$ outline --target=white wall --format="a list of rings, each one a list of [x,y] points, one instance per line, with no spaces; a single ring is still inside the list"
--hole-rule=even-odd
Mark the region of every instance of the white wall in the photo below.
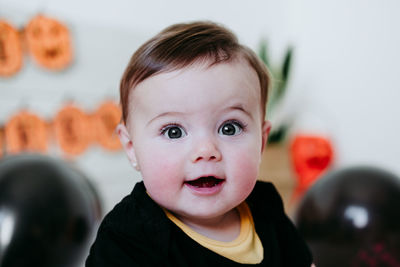
[[[296,96],[293,101],[301,102],[296,109],[302,113],[308,112],[324,122],[335,141],[338,155],[338,164],[343,165],[362,163],[371,163],[400,173],[400,140],[398,136],[400,132],[399,118],[400,108],[398,101],[400,94],[399,85],[400,81],[399,70],[400,55],[399,51],[400,37],[398,30],[400,5],[399,1],[352,1],[292,1],[288,7],[289,29],[291,36],[296,42],[297,55],[295,76],[292,82],[292,93]]]
[[[118,99],[118,83],[123,70],[131,54],[141,43],[169,24],[188,20],[209,19],[223,23],[236,32],[243,43],[255,49],[261,38],[269,39],[274,61],[280,60],[284,50],[289,44],[295,47],[294,70],[287,97],[281,111],[281,117],[291,117],[295,119],[294,130],[328,134],[334,142],[337,155],[337,166],[363,163],[376,165],[390,170],[400,175],[400,138],[400,127],[399,123],[400,105],[396,104],[400,96],[398,63],[400,59],[400,37],[398,33],[400,2],[376,0],[371,1],[339,0],[335,1],[299,0],[274,1],[270,0],[238,1],[216,0],[190,1],[146,1],[120,0],[108,1],[52,0],[0,0],[0,17],[4,17],[17,26],[22,26],[34,15],[40,12],[57,17],[69,26],[73,34],[76,57],[74,65],[63,73],[52,73],[41,69],[27,59],[21,72],[11,79],[0,79],[0,123],[4,124],[8,118],[22,106],[26,106],[44,117],[51,118],[67,99],[72,99],[85,109],[92,110],[107,97]],[[132,169],[122,153],[109,153],[95,146],[75,161],[91,177],[103,196],[106,211],[131,190],[131,186],[140,178]]]

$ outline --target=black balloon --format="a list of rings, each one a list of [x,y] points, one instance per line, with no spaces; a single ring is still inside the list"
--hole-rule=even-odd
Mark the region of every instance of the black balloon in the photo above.
[[[377,266],[381,267],[392,266],[400,267],[400,178],[388,172],[377,168],[365,167],[353,167],[330,172],[313,185],[304,196],[297,209],[295,220],[298,229],[312,250],[317,267],[346,267]]]
[[[87,252],[93,231],[101,216],[101,208],[98,195],[89,181],[81,172],[74,168],[66,162],[45,156],[29,154],[7,157],[0,161],[0,267],[38,266],[43,267],[65,267],[78,266],[83,260]]]

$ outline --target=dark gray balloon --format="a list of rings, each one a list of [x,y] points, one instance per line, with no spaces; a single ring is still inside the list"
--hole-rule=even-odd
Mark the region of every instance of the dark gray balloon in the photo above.
[[[330,172],[313,185],[305,195],[298,207],[295,219],[297,227],[312,250],[317,267],[347,267],[375,266],[386,267],[400,266],[400,178],[391,173],[377,168],[367,167],[353,167]]]
[[[85,257],[93,231],[101,217],[101,207],[99,197],[87,178],[79,171],[64,161],[45,156],[32,154],[22,154],[22,155],[6,157],[0,161],[0,267],[34,266],[49,267],[69,267],[76,266]]]

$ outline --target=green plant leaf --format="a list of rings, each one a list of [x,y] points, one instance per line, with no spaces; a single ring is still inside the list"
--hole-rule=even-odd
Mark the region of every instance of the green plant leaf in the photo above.
[[[260,43],[259,49],[259,53],[258,53],[261,60],[268,66],[269,66],[269,58],[267,50],[268,50],[267,42],[264,40],[263,39]]]
[[[271,131],[270,135],[268,137],[268,143],[276,143],[280,142],[286,137],[286,133],[287,133],[289,126],[284,124],[285,125],[281,125],[277,130]]]
[[[286,81],[287,80],[288,80],[290,70],[291,66],[292,56],[293,52],[293,48],[291,47],[289,47],[286,53],[283,64],[282,71],[282,79]]]
[[[286,51],[283,60],[278,66],[272,66],[272,63],[270,61],[268,51],[268,46],[266,40],[261,40],[259,47],[259,56],[262,61],[266,64],[271,73],[273,82],[269,92],[268,98],[267,111],[267,116],[271,116],[276,108],[281,102],[287,90],[287,86],[291,68],[293,53],[294,49],[290,46]],[[273,129],[269,137],[268,142],[274,143],[282,141],[285,138],[289,125],[285,123],[286,124],[281,125],[275,130]]]

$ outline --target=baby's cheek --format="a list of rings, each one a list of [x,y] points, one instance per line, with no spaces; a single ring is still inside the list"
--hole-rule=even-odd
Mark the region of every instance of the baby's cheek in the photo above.
[[[249,175],[253,175],[257,176],[260,160],[260,156],[255,151],[251,150],[243,150],[243,151],[239,153],[235,153],[234,162],[234,164],[239,171],[245,172]]]
[[[148,192],[162,196],[168,197],[169,194],[173,194],[176,192],[178,184],[182,184],[182,175],[179,171],[178,164],[170,157],[159,156],[153,155],[152,159],[147,161],[141,166],[143,179],[145,183]]]
[[[236,178],[236,183],[238,183],[243,191],[244,192],[248,192],[252,190],[253,188],[258,175],[258,170],[259,166],[258,159],[257,159],[253,157],[247,155],[249,154],[243,154],[239,159],[238,157],[233,166],[234,175]]]

